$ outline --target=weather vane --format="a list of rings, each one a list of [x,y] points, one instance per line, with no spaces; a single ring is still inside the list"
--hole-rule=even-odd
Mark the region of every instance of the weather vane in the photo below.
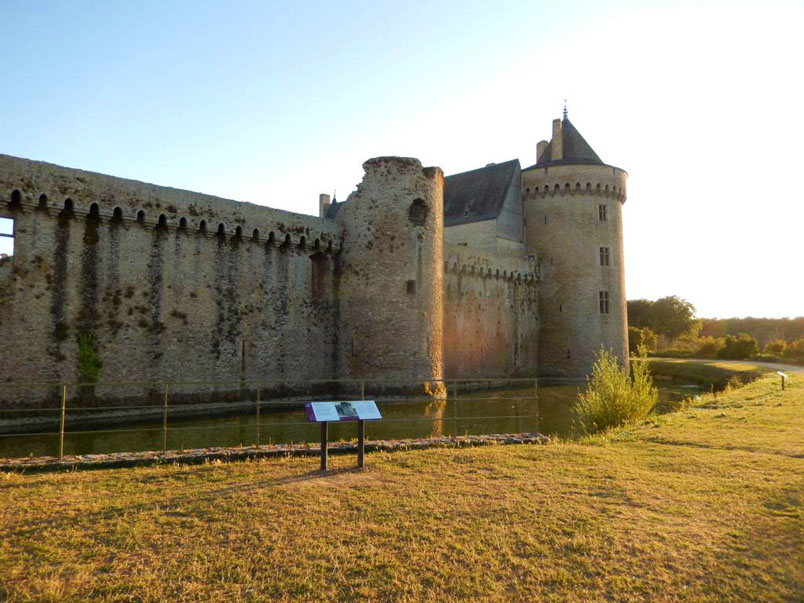
[[[564,99],[563,118],[566,119],[567,119],[567,101],[568,100]]]

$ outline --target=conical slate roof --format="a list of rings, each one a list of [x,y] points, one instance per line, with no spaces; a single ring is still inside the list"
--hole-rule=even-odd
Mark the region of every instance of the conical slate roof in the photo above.
[[[592,164],[605,165],[599,157],[566,116],[562,121],[562,136],[563,158],[559,160],[550,160],[551,154],[552,140],[547,146],[545,150],[539,158],[536,166],[542,167],[550,165],[573,164]]]

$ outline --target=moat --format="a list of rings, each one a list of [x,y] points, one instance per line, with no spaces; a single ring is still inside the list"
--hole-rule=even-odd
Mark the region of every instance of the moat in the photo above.
[[[565,436],[572,433],[573,423],[570,407],[578,392],[579,385],[541,385],[535,397],[533,387],[468,393],[455,400],[437,401],[415,400],[377,401],[384,420],[367,424],[367,438],[372,439],[402,439],[449,435],[536,432],[554,436]],[[178,449],[246,445],[262,443],[318,442],[318,426],[307,422],[300,404],[272,407],[267,404],[261,408],[258,434],[255,407],[212,417],[169,417],[167,448]],[[84,424],[68,421],[63,453],[73,455],[161,449],[163,444],[163,424],[160,416],[143,420],[123,422],[111,419],[103,423]],[[51,456],[58,452],[58,434],[38,435],[30,434],[0,435],[0,457]],[[662,400],[670,400],[700,393],[697,389],[687,386],[659,387]],[[356,438],[356,425],[352,424],[330,424],[330,439],[335,440]]]

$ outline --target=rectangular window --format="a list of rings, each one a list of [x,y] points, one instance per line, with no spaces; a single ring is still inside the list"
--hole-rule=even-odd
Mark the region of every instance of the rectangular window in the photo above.
[[[609,314],[609,293],[606,291],[599,291],[599,309],[601,314]]]
[[[600,257],[600,266],[610,266],[610,247],[599,247]]]
[[[0,217],[0,262],[5,262],[14,255],[14,221],[12,218]]]
[[[599,220],[602,221],[607,221],[607,205],[603,204],[601,204],[597,207],[599,207]]]

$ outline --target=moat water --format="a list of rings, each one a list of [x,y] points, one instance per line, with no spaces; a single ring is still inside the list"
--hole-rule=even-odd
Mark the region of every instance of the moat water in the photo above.
[[[573,419],[570,408],[580,389],[578,384],[540,386],[535,394],[534,387],[466,393],[457,400],[451,399],[445,401],[409,400],[377,401],[383,420],[366,424],[366,438],[371,439],[403,439],[450,435],[537,432],[547,435],[566,436],[573,432]],[[255,408],[244,408],[235,413],[210,417],[168,417],[167,448],[176,449],[279,443],[319,442],[319,425],[308,423],[301,404],[273,407],[263,403],[258,427]],[[162,416],[135,421],[114,419],[89,425],[72,420],[68,414],[63,453],[70,455],[151,450],[160,450],[164,444]],[[0,457],[49,456],[58,454],[59,434],[0,434]],[[355,439],[356,423],[333,424],[329,431],[330,441]],[[688,386],[659,387],[662,400],[666,401],[696,394],[698,390]],[[41,431],[55,431],[51,425]]]

